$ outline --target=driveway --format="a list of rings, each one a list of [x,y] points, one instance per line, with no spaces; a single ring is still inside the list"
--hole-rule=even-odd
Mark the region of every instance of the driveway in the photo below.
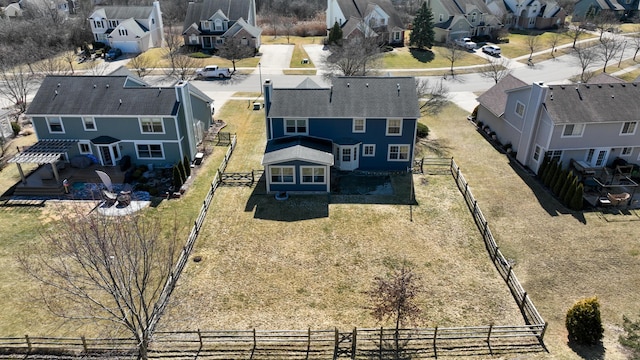
[[[262,54],[259,65],[254,71],[255,74],[260,72],[265,75],[273,74],[276,75],[280,75],[284,74],[282,70],[290,67],[290,63],[293,52],[294,46],[293,44],[289,45],[263,45],[259,48]]]

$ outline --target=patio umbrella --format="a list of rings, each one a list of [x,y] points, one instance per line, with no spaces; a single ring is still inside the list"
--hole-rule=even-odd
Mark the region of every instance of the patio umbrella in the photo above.
[[[95,171],[102,181],[106,187],[109,192],[113,192],[113,187],[112,182],[109,176],[109,175],[102,171],[96,170]]]

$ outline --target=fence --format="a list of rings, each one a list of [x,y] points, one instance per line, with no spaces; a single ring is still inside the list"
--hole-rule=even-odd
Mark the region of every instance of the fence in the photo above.
[[[477,201],[472,194],[468,184],[454,160],[451,158],[451,172],[471,212],[484,240],[487,250],[496,268],[507,284],[518,305],[526,323],[526,324],[543,326],[539,335],[540,341],[543,340],[546,324],[518,280],[511,266],[501,253],[497,244],[489,228],[488,223],[478,205]]]
[[[253,170],[250,172],[242,173],[238,172],[232,173],[219,173],[221,185],[228,186],[247,186],[252,187],[255,181],[255,173]]]

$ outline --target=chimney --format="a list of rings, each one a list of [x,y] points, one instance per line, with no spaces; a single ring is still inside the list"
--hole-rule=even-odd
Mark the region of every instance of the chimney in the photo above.
[[[264,98],[265,114],[268,115],[270,109],[272,98],[273,89],[273,85],[270,79],[266,79],[264,83]]]

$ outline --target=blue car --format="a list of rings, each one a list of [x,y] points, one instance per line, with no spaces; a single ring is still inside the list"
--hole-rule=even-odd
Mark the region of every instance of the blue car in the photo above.
[[[120,56],[122,55],[122,51],[120,49],[116,48],[111,48],[107,53],[105,56],[105,59],[108,60],[114,60]]]

